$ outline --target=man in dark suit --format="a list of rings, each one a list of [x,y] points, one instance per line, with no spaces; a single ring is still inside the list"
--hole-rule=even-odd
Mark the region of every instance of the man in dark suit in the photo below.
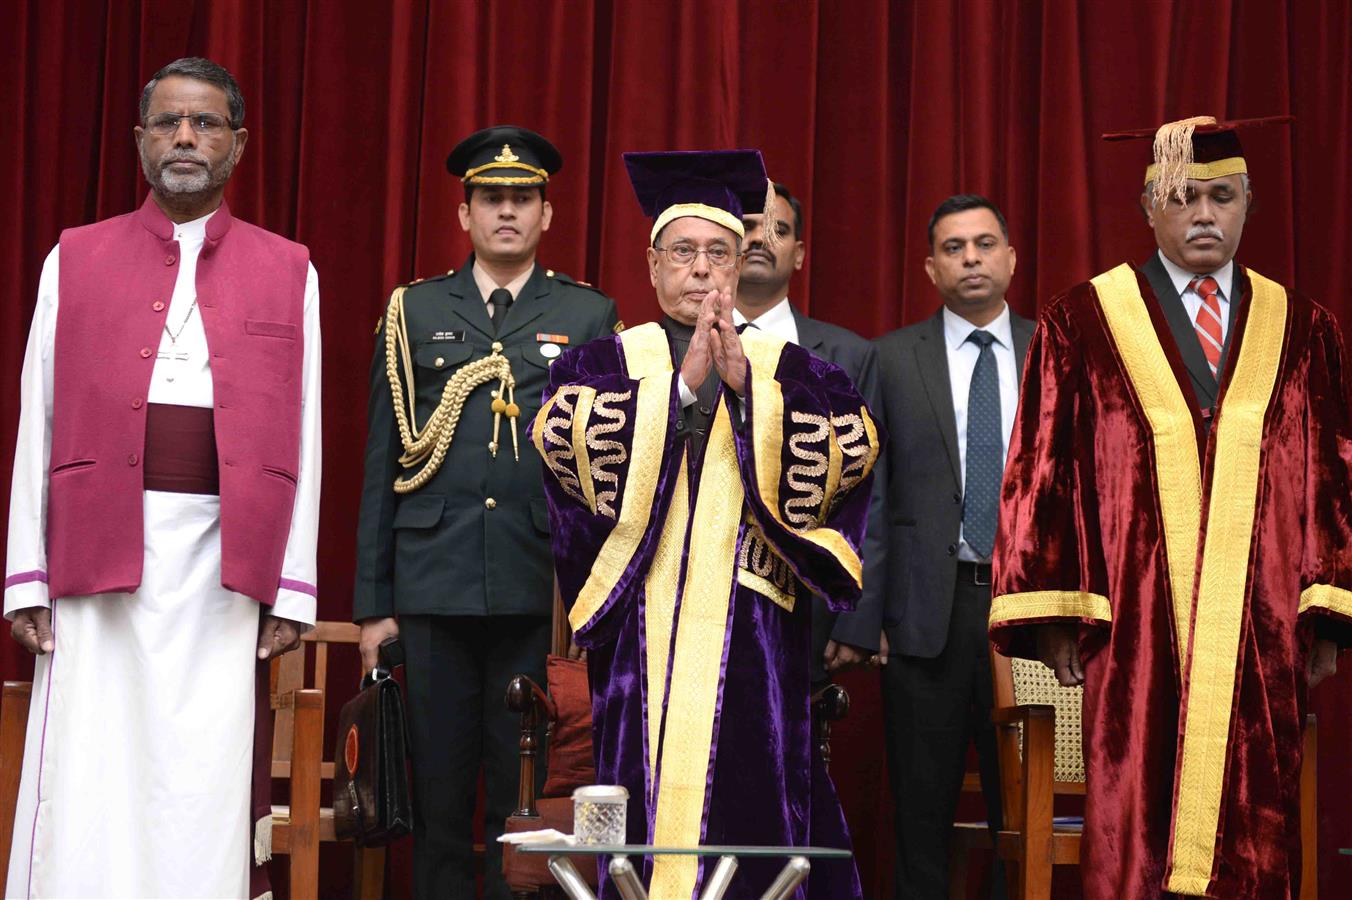
[[[1011,313],[1004,297],[1017,262],[1003,215],[988,199],[960,194],[941,202],[928,224],[931,253],[925,268],[945,304],[935,316],[877,339],[883,417],[892,439],[885,452],[886,506],[888,518],[885,631],[889,661],[882,674],[890,779],[897,805],[896,897],[939,898],[947,896],[948,844],[961,787],[969,741],[976,740],[989,823],[998,830],[1001,817],[994,735],[990,720],[992,689],[987,631],[990,602],[990,564],[1001,475],[1017,401],[1018,379],[1034,323]]]
[[[797,344],[846,371],[872,409],[879,409],[875,350],[871,342],[843,328],[805,316],[791,304],[787,295],[791,278],[803,265],[806,249],[802,234],[803,217],[801,203],[784,184],[775,183],[775,226],[781,242],[774,251],[765,244],[763,214],[744,214],[742,221],[746,231],[744,259],[735,302],[734,321],[738,326],[757,327]],[[879,648],[883,607],[883,567],[885,532],[881,486],[875,478],[864,557],[865,573],[863,594],[855,611],[840,615],[832,614],[821,597],[813,596],[811,675],[814,689],[829,680],[829,673],[860,664],[880,665]]]
[[[414,802],[414,893],[419,897],[475,897],[472,820],[480,767],[486,772],[484,896],[507,898],[497,837],[516,802],[519,723],[503,706],[504,691],[511,677],[523,672],[542,684],[549,643],[554,579],[539,455],[522,430],[538,410],[550,364],[564,350],[617,330],[615,303],[593,288],[535,263],[537,246],[553,215],[544,187],[563,162],[556,149],[539,134],[506,125],[477,132],[453,150],[447,166],[466,186],[459,216],[475,250],[460,270],[397,288],[379,325],[372,368],[365,473],[359,524],[354,620],[360,623],[363,663],[373,667],[379,643],[397,634],[405,645]]]

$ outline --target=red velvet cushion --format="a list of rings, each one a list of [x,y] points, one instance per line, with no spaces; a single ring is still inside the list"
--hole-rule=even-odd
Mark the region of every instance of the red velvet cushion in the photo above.
[[[547,778],[542,797],[570,797],[574,788],[595,783],[596,778],[592,748],[591,702],[585,661],[550,655],[547,661],[547,689],[558,710],[548,747]]]

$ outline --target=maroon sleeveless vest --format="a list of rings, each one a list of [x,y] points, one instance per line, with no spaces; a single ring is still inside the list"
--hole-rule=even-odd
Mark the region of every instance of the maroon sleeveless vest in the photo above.
[[[146,426],[146,397],[180,258],[173,224],[149,196],[139,211],[63,232],[60,241],[59,302],[55,335],[52,438],[46,529],[50,597],[134,591],[141,582],[143,559],[143,458]],[[292,514],[299,458],[304,295],[308,260],[307,248],[233,218],[224,203],[209,221],[196,272],[198,305],[207,338],[213,382],[215,431],[220,470],[222,585],[269,605],[275,601]]]

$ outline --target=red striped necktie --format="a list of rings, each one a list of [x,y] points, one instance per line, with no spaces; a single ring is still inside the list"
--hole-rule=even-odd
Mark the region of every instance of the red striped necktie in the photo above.
[[[1202,300],[1195,319],[1195,329],[1213,376],[1217,375],[1223,345],[1222,316],[1218,293],[1218,283],[1214,278],[1207,276],[1193,279],[1188,287],[1199,295]]]

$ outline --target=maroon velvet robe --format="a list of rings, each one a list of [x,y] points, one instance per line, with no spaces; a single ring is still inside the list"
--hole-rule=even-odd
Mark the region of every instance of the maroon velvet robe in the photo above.
[[[991,636],[1000,652],[1036,659],[1036,625],[1048,622],[1078,623],[1085,674],[1083,717],[1087,794],[1081,865],[1086,898],[1145,898],[1171,894],[1281,899],[1297,894],[1300,864],[1298,790],[1306,693],[1306,658],[1316,631],[1346,642],[1352,608],[1352,529],[1349,525],[1349,426],[1342,342],[1334,317],[1318,305],[1249,271],[1235,282],[1245,284],[1210,429],[1196,406],[1178,347],[1145,278],[1123,265],[1051,301],[1031,342],[1005,479],[995,560]]]

